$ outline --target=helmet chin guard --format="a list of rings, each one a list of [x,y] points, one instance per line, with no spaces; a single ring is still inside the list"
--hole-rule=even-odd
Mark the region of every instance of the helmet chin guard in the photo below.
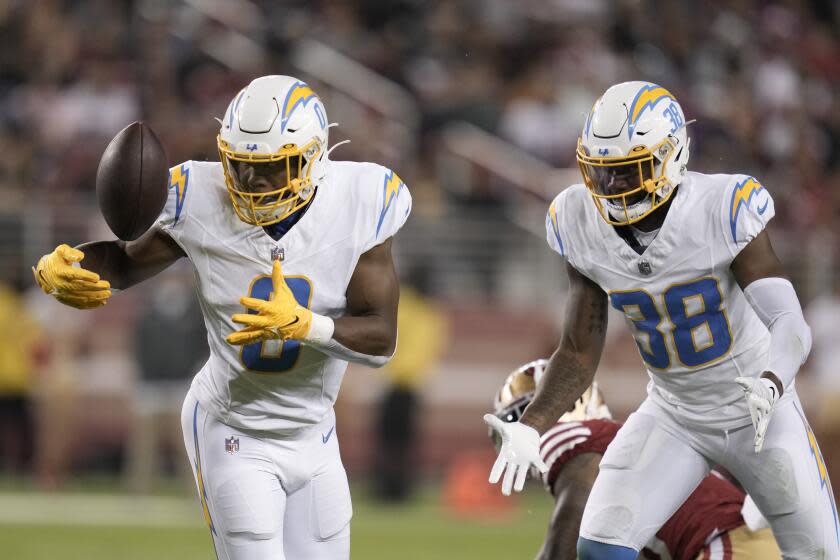
[[[684,177],[689,154],[689,139],[686,132],[686,122],[681,108],[672,94],[660,86],[647,82],[626,82],[610,87],[595,104],[587,117],[576,151],[576,156],[584,181],[603,219],[613,225],[626,225],[638,222],[666,203]]]
[[[306,205],[325,175],[327,158],[328,128],[326,112],[320,99],[307,84],[291,76],[263,76],[253,81],[231,101],[222,120],[217,143],[230,199],[237,215],[243,222],[264,227],[282,221]]]

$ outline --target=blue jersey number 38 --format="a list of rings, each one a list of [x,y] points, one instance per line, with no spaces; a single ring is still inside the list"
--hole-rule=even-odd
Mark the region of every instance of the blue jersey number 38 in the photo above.
[[[722,305],[722,295],[717,279],[708,277],[669,287],[662,296],[665,316],[661,313],[652,295],[643,290],[610,292],[611,305],[624,313],[636,328],[635,338],[642,358],[652,367],[658,369],[667,369],[671,367],[671,354],[669,347],[674,348],[679,362],[686,367],[698,367],[717,360],[729,351],[732,341],[730,326]],[[665,317],[670,325],[664,322]]]

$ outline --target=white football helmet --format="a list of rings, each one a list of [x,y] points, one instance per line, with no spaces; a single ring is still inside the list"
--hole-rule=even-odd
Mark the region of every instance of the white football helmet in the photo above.
[[[689,156],[689,143],[683,111],[672,94],[660,86],[647,82],[636,81],[617,84],[609,88],[596,102],[586,119],[577,149],[577,158],[584,180],[601,215],[609,224],[626,225],[638,222],[666,202],[684,177]]]
[[[522,366],[513,371],[507,378],[495,397],[494,402],[494,414],[506,422],[516,422],[533,399],[536,389],[540,382],[548,363],[547,359],[539,359]],[[566,412],[560,417],[559,421],[566,422],[596,419],[611,419],[611,414],[596,381],[575,401],[574,407]]]
[[[305,206],[324,176],[326,170],[328,131],[327,115],[320,99],[306,83],[289,76],[273,75],[256,78],[232,100],[226,111],[217,140],[218,147],[228,190],[235,210],[240,219],[250,224],[264,226],[279,222]]]

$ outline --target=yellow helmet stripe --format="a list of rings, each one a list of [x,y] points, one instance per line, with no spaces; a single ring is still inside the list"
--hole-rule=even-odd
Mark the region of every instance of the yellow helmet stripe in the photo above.
[[[317,97],[314,91],[308,85],[303,82],[297,82],[289,91],[283,103],[282,111],[281,130],[285,131],[286,126],[293,112],[298,106],[305,105],[311,99]]]
[[[663,99],[677,100],[669,91],[662,87],[654,84],[650,84],[642,87],[637,94],[632,103],[629,113],[628,136],[632,137],[635,126],[645,110],[653,107]]]

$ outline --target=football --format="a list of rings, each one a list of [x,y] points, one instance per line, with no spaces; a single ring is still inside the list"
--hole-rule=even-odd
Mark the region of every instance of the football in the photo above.
[[[148,230],[162,211],[166,201],[168,185],[168,162],[164,149],[153,130],[145,123],[138,121],[129,125],[118,133],[110,142],[101,157],[96,178],[96,190],[99,207],[111,231],[119,238],[126,241],[135,240]]]

